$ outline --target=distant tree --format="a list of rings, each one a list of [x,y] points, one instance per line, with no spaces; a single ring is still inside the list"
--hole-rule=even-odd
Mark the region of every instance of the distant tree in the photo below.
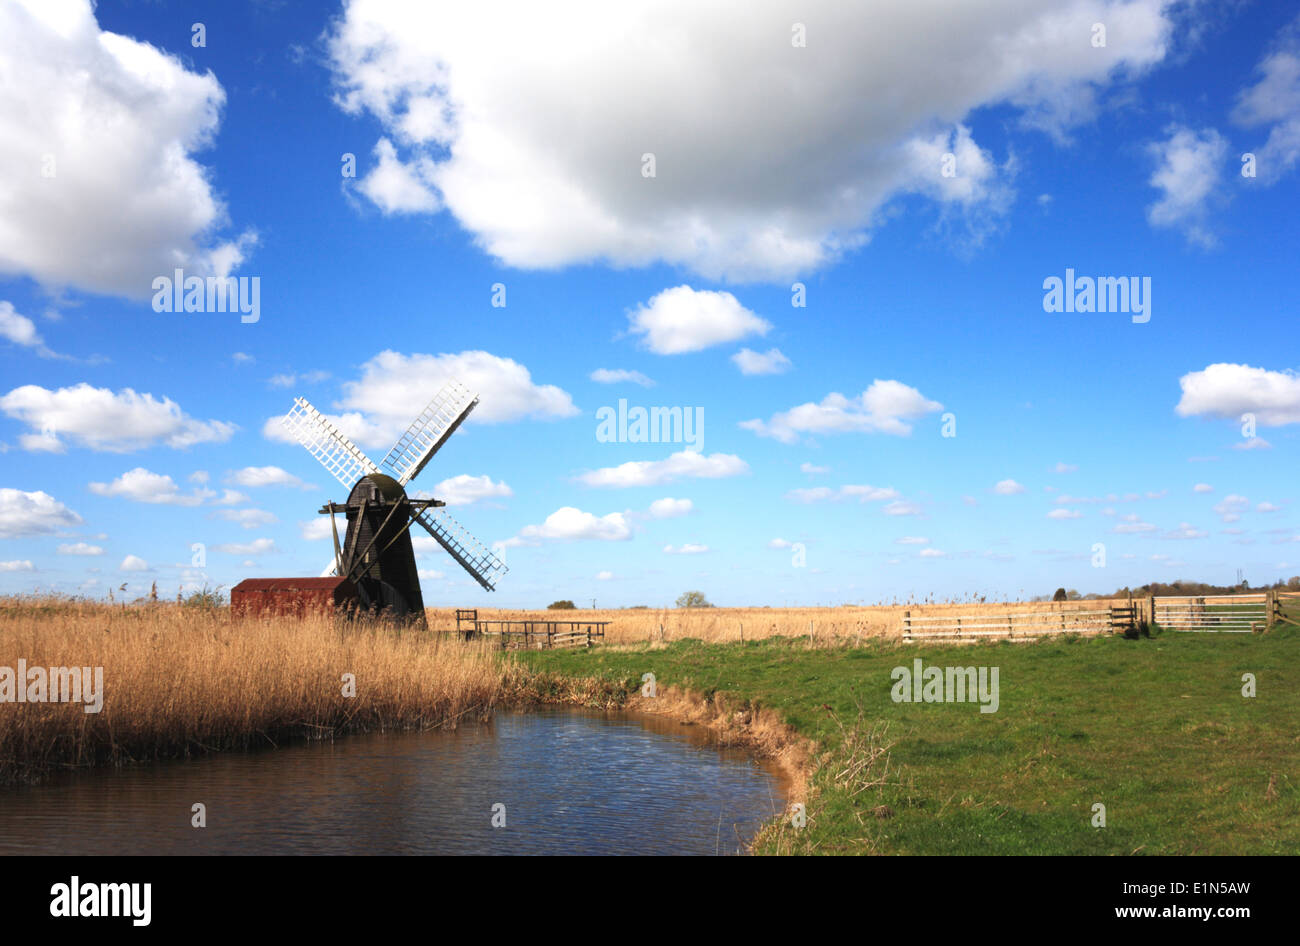
[[[1067,593],[1065,588],[1062,587],[1057,589],[1053,596],[1052,600],[1055,602],[1066,601],[1067,599]]]
[[[689,591],[682,594],[676,601],[676,607],[681,608],[689,608],[712,607],[714,606],[708,601],[703,592],[697,591]]]
[[[557,600],[547,606],[547,610],[572,610],[576,608],[576,606],[572,600]]]

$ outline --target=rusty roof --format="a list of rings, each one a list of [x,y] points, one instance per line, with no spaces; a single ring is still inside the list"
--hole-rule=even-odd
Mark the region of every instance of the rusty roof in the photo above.
[[[352,583],[346,578],[334,576],[332,577],[296,577],[253,579],[246,579],[231,589],[232,593],[237,592],[323,591],[332,591],[342,586],[351,587]]]

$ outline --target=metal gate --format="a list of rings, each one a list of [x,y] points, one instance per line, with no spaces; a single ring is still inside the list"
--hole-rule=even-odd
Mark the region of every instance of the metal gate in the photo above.
[[[1229,632],[1250,633],[1258,628],[1262,630],[1268,625],[1270,617],[1268,613],[1269,599],[1265,593],[1249,594],[1189,596],[1158,596],[1154,598],[1155,623],[1166,629],[1199,632]]]

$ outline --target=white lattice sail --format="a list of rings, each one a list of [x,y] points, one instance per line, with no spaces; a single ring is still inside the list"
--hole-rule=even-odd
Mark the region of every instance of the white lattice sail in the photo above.
[[[431,509],[419,513],[414,517],[457,562],[488,591],[493,591],[497,582],[509,569],[485,546],[468,532],[463,526],[441,508]]]
[[[294,406],[281,422],[303,446],[342,484],[350,491],[366,475],[380,472],[379,468],[326,418],[303,398],[295,398]]]
[[[420,472],[440,447],[478,403],[477,396],[459,382],[451,381],[443,387],[408,428],[381,463],[404,486]]]

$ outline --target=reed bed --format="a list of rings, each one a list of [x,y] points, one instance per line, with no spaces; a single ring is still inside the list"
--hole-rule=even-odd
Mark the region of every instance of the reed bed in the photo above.
[[[103,667],[104,701],[101,713],[88,714],[80,703],[0,703],[0,782],[33,781],[54,770],[185,757],[209,751],[272,746],[295,739],[328,738],[338,733],[453,726],[461,719],[485,717],[503,698],[508,672],[490,648],[448,635],[427,635],[370,625],[346,625],[326,617],[232,622],[227,609],[196,609],[167,604],[120,606],[52,599],[0,599],[0,665],[15,668],[20,657],[31,667]],[[344,696],[344,674],[355,674],[355,697]]]
[[[808,637],[811,643],[834,645],[857,643],[870,638],[900,640],[904,613],[910,611],[913,617],[947,615],[985,615],[993,617],[1011,612],[1104,609],[1126,601],[1094,599],[1063,602],[965,602],[807,608],[718,608],[527,610],[478,608],[479,620],[544,621],[608,621],[606,644],[640,644],[692,639],[715,643],[755,640],[773,637]],[[427,610],[430,628],[443,630],[455,628],[455,608],[431,608]]]

